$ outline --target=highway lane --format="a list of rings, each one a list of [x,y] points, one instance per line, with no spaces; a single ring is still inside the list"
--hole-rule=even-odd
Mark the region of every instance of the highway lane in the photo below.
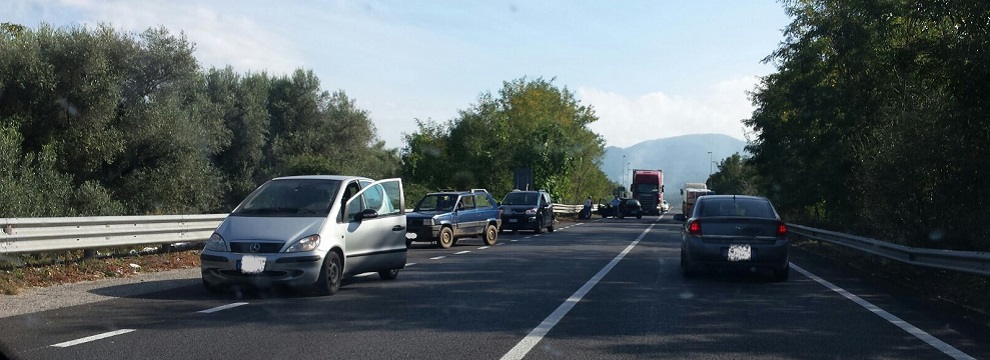
[[[612,261],[615,266],[533,347],[524,353],[525,358],[881,358],[947,358],[942,352],[801,274],[793,272],[789,283],[772,283],[765,277],[750,275],[709,275],[685,281],[677,269],[677,225],[667,217],[656,223],[657,218],[599,220],[536,236],[529,233],[502,234],[498,245],[486,248],[476,239],[464,239],[453,249],[434,249],[423,243],[409,252],[410,266],[394,281],[384,282],[371,275],[352,279],[333,297],[314,297],[268,292],[216,296],[205,293],[196,282],[167,291],[2,319],[0,340],[25,359],[134,358],[172,359],[197,357],[214,358],[499,358],[506,355],[563,303]],[[976,358],[988,358],[986,333],[961,333],[944,329],[938,314],[922,314],[879,296],[869,297],[905,315]],[[61,347],[50,346],[113,331],[113,336]],[[615,263],[616,257],[638,237],[642,240]],[[239,305],[209,313],[198,312],[232,303]],[[808,262],[808,271],[819,271],[817,263]]]

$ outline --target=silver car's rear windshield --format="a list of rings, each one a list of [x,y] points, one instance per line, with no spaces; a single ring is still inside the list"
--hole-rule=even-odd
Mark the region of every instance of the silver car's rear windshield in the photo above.
[[[751,217],[772,219],[776,218],[769,202],[763,199],[735,198],[712,198],[704,197],[698,199],[697,208],[698,217]]]
[[[264,184],[248,196],[234,211],[231,215],[256,216],[327,216],[341,184],[340,180],[316,179],[281,179],[270,181]]]

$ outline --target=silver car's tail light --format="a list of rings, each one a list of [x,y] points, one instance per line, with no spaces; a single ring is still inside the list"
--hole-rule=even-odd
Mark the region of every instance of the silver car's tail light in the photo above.
[[[207,250],[221,252],[228,252],[229,250],[227,244],[223,238],[218,233],[213,233],[204,246],[204,250]]]

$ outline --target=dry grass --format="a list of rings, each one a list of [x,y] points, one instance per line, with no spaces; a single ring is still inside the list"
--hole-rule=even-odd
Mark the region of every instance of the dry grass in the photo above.
[[[194,250],[169,253],[81,260],[43,265],[12,267],[0,271],[0,294],[9,295],[15,295],[23,289],[33,287],[44,287],[48,286],[109,278],[127,277],[142,273],[179,269],[199,266],[199,252]]]

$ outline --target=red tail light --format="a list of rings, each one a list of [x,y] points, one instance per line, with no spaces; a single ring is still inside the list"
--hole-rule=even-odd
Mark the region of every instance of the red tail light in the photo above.
[[[786,236],[787,234],[787,227],[785,223],[781,222],[778,225],[776,233],[777,236]]]
[[[696,220],[692,222],[691,222],[688,227],[688,233],[692,235],[701,235],[701,228],[700,221]]]

